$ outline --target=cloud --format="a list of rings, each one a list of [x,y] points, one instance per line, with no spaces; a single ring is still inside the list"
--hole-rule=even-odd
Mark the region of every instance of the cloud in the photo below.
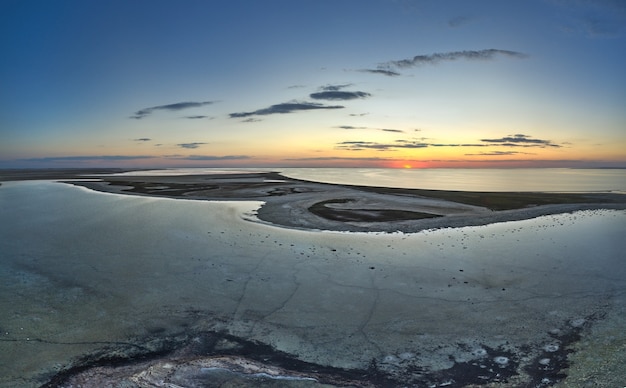
[[[193,142],[191,143],[181,143],[176,145],[179,146],[179,147],[189,149],[195,149],[202,145],[208,144],[209,143],[199,142]]]
[[[329,161],[342,160],[363,161],[382,161],[395,160],[391,159],[376,157],[307,157],[305,158],[293,158],[281,159],[287,161]]]
[[[467,153],[463,155],[468,156],[503,156],[512,155],[525,154],[530,155],[534,153],[519,152],[517,151],[490,151],[492,152],[472,153]]]
[[[364,72],[374,74],[378,74],[392,77],[401,75],[400,73],[389,69],[385,69],[379,68],[381,69],[361,69],[357,70],[360,72]]]
[[[371,96],[371,94],[366,92],[358,91],[325,91],[323,92],[319,92],[310,94],[310,98],[316,99],[329,100],[349,100],[361,98],[366,98]]]
[[[383,128],[371,128],[363,126],[356,126],[346,125],[342,125],[340,126],[336,126],[335,128],[350,130],[357,129],[371,129],[394,133],[405,133],[405,131],[397,129]]]
[[[469,143],[461,144],[451,144],[431,143],[428,145],[435,147],[487,147],[491,145],[483,144],[473,144]]]
[[[347,84],[340,84],[334,85],[330,84],[330,85],[323,86],[319,89],[326,91],[338,91],[345,88],[354,85],[350,83]]]
[[[448,26],[452,27],[453,28],[459,27],[465,25],[469,23],[473,20],[473,18],[465,16],[458,16],[453,18],[448,21]]]
[[[145,142],[153,140],[150,138],[136,138],[138,139],[133,139],[133,141]]]
[[[487,49],[483,50],[470,50],[439,53],[435,53],[428,55],[417,55],[412,58],[392,61],[390,61],[380,65],[380,68],[396,67],[399,68],[410,68],[426,64],[435,65],[444,61],[454,61],[463,59],[468,60],[491,60],[498,56],[502,56],[521,59],[529,57],[526,54],[514,51],[495,49]]]
[[[583,28],[586,33],[591,37],[615,37],[619,35],[625,20],[612,20],[608,18],[599,17],[593,16],[585,16],[581,22]]]
[[[190,119],[201,119],[208,118],[208,116],[202,115],[197,115],[193,116],[185,116],[185,118]]]
[[[342,89],[352,86],[352,84],[349,83],[345,84],[332,84],[320,87],[323,92],[319,92],[310,94],[310,98],[316,99],[327,100],[350,100],[360,98],[366,98],[371,96],[371,94],[366,92],[358,91],[343,91]]]
[[[326,105],[310,102],[291,102],[287,103],[272,105],[269,107],[250,112],[229,113],[229,118],[243,118],[258,115],[285,114],[299,111],[327,109],[343,109],[345,106],[335,105]]]
[[[202,102],[182,102],[165,105],[156,106],[142,109],[137,111],[134,115],[130,117],[134,119],[142,119],[147,116],[158,110],[173,111],[178,111],[191,108],[195,108],[204,106],[209,105],[215,103],[215,101],[206,101]]]
[[[398,141],[394,144],[372,142],[366,141],[344,141],[337,144],[335,148],[347,150],[352,151],[358,151],[368,149],[373,149],[382,151],[386,151],[398,149],[410,149],[427,148],[430,144],[414,141]]]
[[[591,38],[612,38],[617,37],[623,34],[626,23],[626,3],[621,0],[552,0],[551,3],[558,7],[558,13],[564,15],[566,24],[560,27],[567,33],[580,34],[585,35]]]
[[[62,162],[67,161],[71,162],[96,161],[123,161],[130,160],[149,159],[154,158],[154,156],[138,155],[91,155],[89,156],[68,156],[46,157],[37,158],[21,159],[19,160],[30,162]]]
[[[251,118],[244,119],[246,120],[241,120],[241,122],[258,122],[263,120],[255,118],[249,117]]]
[[[432,66],[445,61],[468,60],[492,60],[499,56],[522,59],[529,56],[523,53],[509,50],[493,49],[484,49],[482,50],[470,50],[436,53],[425,55],[419,55],[406,59],[389,61],[379,64],[376,69],[361,69],[357,71],[388,76],[398,76],[402,74],[396,69],[404,69],[428,64]]]
[[[349,116],[356,117],[362,117],[370,114],[368,113],[370,112],[365,112],[367,113],[353,114],[349,114]]]
[[[486,147],[520,147],[527,148],[534,147],[541,148],[552,147],[559,148],[563,146],[555,144],[549,140],[535,139],[527,135],[521,134],[516,134],[500,138],[494,139],[481,139],[481,143],[428,143],[423,141],[428,138],[412,139],[398,139],[391,143],[381,143],[361,140],[336,143],[335,148],[344,150],[357,151],[371,149],[386,151],[391,151],[401,149],[415,149],[431,147],[465,147],[469,148]],[[518,151],[491,151],[478,154],[465,154],[468,155],[492,155],[525,154],[524,152]],[[400,130],[388,129],[380,129],[383,131],[394,132],[404,132]],[[348,128],[356,128],[354,127],[344,126]]]
[[[539,139],[535,139],[530,136],[522,134],[516,134],[500,138],[492,139],[480,139],[480,141],[488,143],[497,144],[501,146],[516,147],[549,147],[560,148],[562,145],[555,144],[548,140]]]
[[[341,125],[343,126],[337,126],[336,128],[351,130],[352,129],[367,129],[367,127],[358,127],[346,125]]]
[[[228,155],[224,156],[202,155],[191,155],[184,157],[177,157],[175,158],[180,159],[198,161],[211,161],[232,160],[242,160],[251,159],[252,157],[245,155]]]

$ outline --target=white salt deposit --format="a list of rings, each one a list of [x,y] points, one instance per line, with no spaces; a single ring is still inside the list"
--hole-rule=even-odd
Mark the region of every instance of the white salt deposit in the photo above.
[[[0,253],[0,310],[3,314],[0,354],[0,385],[41,385],[39,378],[84,354],[134,338],[172,334],[187,330],[224,330],[234,335],[266,343],[307,361],[340,367],[359,368],[394,357],[393,367],[449,368],[452,359],[462,359],[474,349],[474,357],[483,357],[476,345],[497,349],[505,345],[514,350],[528,344],[539,350],[550,340],[549,330],[580,325],[578,320],[611,307],[611,301],[626,289],[626,267],[623,262],[626,239],[626,211],[586,211],[483,226],[428,231],[412,234],[357,234],[292,230],[243,220],[244,214],[254,214],[260,202],[215,202],[138,197],[98,193],[64,184],[44,182],[4,182],[0,187]],[[493,360],[503,366],[510,361],[501,355]]]

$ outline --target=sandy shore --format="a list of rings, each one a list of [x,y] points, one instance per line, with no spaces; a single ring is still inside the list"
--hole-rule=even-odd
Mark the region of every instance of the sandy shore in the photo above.
[[[310,182],[288,178],[276,173],[250,173],[245,174],[190,175],[184,176],[126,176],[106,177],[96,180],[68,181],[73,184],[100,191],[122,194],[157,196],[182,199],[211,200],[257,200],[265,202],[256,215],[259,221],[291,228],[359,232],[416,232],[429,229],[484,225],[501,222],[523,220],[546,215],[596,209],[626,209],[626,195],[603,193],[574,194],[568,193],[491,193],[461,192],[339,185]]]

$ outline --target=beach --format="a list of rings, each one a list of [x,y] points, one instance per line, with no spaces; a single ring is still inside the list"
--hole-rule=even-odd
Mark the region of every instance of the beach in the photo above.
[[[99,180],[80,180],[72,183],[96,190],[121,194],[158,196],[181,199],[212,200],[256,200],[264,202],[256,214],[260,221],[292,228],[361,232],[416,232],[429,229],[484,225],[493,223],[528,219],[544,215],[564,213],[579,210],[606,209],[626,209],[626,195],[609,193],[511,193],[489,192],[461,192],[434,190],[425,190],[327,184],[289,178],[278,173],[266,172],[229,173],[225,172],[216,175],[148,176],[137,175],[109,177]]]
[[[54,175],[71,184],[42,180],[4,180],[0,186],[0,211],[4,220],[1,227],[3,259],[0,306],[5,316],[2,322],[0,386],[102,386],[104,381],[136,387],[165,382],[189,387],[192,382],[240,381],[241,386],[472,386],[585,386],[615,386],[623,381],[626,270],[623,260],[626,215],[623,197],[617,194],[489,195],[446,194],[322,184],[291,179],[274,173],[182,177]]]

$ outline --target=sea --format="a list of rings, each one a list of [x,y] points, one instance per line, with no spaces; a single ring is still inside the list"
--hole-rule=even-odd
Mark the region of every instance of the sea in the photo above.
[[[509,169],[397,169],[375,168],[289,168],[261,169],[257,168],[237,169],[187,168],[173,168],[164,170],[140,171],[128,172],[120,175],[180,175],[270,171],[275,171],[292,178],[326,183],[420,189],[468,191],[527,192],[601,192],[626,193],[626,169],[615,169],[527,168]]]

